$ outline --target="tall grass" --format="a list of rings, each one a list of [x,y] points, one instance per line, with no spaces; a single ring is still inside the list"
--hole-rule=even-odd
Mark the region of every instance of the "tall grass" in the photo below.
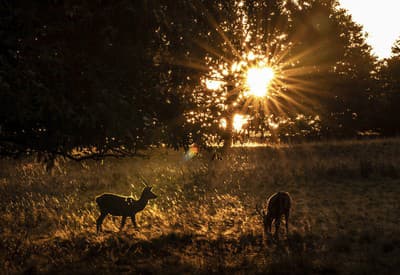
[[[400,168],[400,139],[335,142],[259,148],[235,148],[220,160],[211,161],[207,153],[186,161],[183,153],[160,149],[149,151],[149,159],[107,159],[101,162],[90,161],[79,163],[60,160],[52,171],[48,172],[43,165],[30,159],[18,160],[0,159],[0,269],[6,273],[33,272],[67,273],[100,271],[106,273],[124,272],[143,273],[231,273],[304,274],[327,273],[370,274],[396,273],[396,262],[400,254],[399,220]],[[123,232],[118,231],[120,218],[108,216],[103,224],[104,234],[95,234],[95,221],[99,213],[93,197],[104,192],[113,192],[137,197],[143,188],[139,176],[145,177],[153,186],[153,190],[159,197],[150,203],[144,211],[138,214],[139,230],[135,230],[129,221]],[[277,243],[268,242],[264,239],[260,220],[255,211],[255,203],[262,202],[271,194],[281,189],[290,192],[294,202],[290,223],[290,234]]]

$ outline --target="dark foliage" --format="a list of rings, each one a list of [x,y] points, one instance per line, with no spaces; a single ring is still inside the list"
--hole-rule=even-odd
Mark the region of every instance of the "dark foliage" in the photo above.
[[[272,140],[294,140],[298,138],[351,137],[360,132],[375,131],[382,135],[398,135],[400,122],[396,110],[399,100],[399,42],[393,46],[393,57],[377,64],[364,38],[361,26],[354,23],[346,11],[339,9],[337,0],[307,1],[244,1],[239,13],[236,1],[131,1],[119,0],[110,2],[97,0],[85,1],[49,1],[36,2],[22,1],[0,1],[0,154],[4,156],[18,156],[37,152],[51,159],[57,155],[77,159],[138,155],[138,150],[163,143],[176,148],[187,148],[191,143],[206,144],[207,136],[213,135],[228,139],[232,138],[232,122],[229,118],[227,130],[221,130],[218,123],[221,117],[231,118],[237,110],[243,110],[253,117],[248,130],[269,132]],[[209,73],[209,66],[225,60],[232,60],[248,49],[243,47],[243,15],[247,15],[249,31],[253,34],[248,42],[249,47],[260,46],[264,52],[278,52],[283,46],[285,53],[280,61],[293,70],[303,70],[294,80],[288,76],[274,101],[266,102],[268,113],[255,106],[241,104],[223,111],[214,101],[221,95],[208,93],[200,85],[202,77]],[[188,123],[187,114],[192,112],[203,115],[193,123]],[[225,91],[231,91],[236,79],[228,75]],[[222,103],[228,105],[239,97],[232,92]],[[276,131],[270,127],[270,120],[281,125]]]
[[[161,141],[163,137],[154,138],[156,128],[163,128],[167,121],[174,120],[179,114],[179,102],[174,94],[162,87],[163,71],[155,68],[154,57],[160,49],[160,34],[156,32],[159,20],[157,7],[152,1],[136,3],[128,1],[114,1],[109,3],[102,1],[43,1],[36,3],[24,1],[5,1],[2,5],[3,14],[1,22],[1,73],[0,77],[1,93],[0,148],[2,154],[15,154],[38,151],[52,155],[61,155],[73,157],[72,150],[76,149],[92,156],[136,154],[138,149]]]

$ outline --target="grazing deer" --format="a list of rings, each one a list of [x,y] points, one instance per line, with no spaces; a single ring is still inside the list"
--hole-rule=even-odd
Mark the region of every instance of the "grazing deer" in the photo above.
[[[291,198],[288,192],[277,192],[271,196],[268,200],[267,207],[267,212],[264,210],[260,210],[256,204],[256,210],[262,218],[264,227],[264,231],[266,236],[271,236],[271,229],[272,223],[275,219],[275,236],[278,240],[278,234],[282,215],[286,216],[285,217],[286,225],[286,234],[288,234],[288,227],[289,217],[291,205]]]
[[[116,216],[122,216],[120,231],[122,230],[125,224],[127,216],[131,217],[132,223],[136,229],[137,227],[135,217],[136,213],[143,210],[147,204],[149,199],[153,199],[157,197],[151,190],[152,187],[144,187],[144,189],[139,200],[135,200],[131,197],[122,196],[114,194],[106,193],[96,197],[96,203],[98,204],[101,213],[96,222],[97,226],[97,232],[102,230],[101,226],[104,219],[109,214]]]

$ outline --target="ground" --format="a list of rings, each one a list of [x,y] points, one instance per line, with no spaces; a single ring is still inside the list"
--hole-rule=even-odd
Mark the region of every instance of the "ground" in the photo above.
[[[67,274],[76,273],[126,273],[147,274],[151,273],[174,274],[212,273],[275,274],[396,274],[400,255],[400,139],[381,139],[383,140],[326,142],[253,148],[235,148],[221,160],[214,160],[205,152],[188,160],[182,152],[154,148],[146,153],[150,158],[108,159],[101,161],[71,162],[60,160],[51,171],[46,171],[45,165],[28,158],[22,160],[0,159],[0,273],[34,272]],[[118,230],[120,218],[107,216],[103,224],[104,232],[97,235],[95,221],[99,214],[94,198],[105,191],[138,197],[144,186],[139,179],[140,175],[150,182],[158,198],[149,202],[147,207],[137,215],[139,229],[135,229],[129,221],[122,232]],[[282,228],[279,242],[273,242],[263,236],[262,222],[255,210],[256,204],[264,202],[275,191],[289,191],[293,200],[288,236]]]

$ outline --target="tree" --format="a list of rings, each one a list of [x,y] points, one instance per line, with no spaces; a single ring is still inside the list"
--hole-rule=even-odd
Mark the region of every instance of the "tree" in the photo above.
[[[374,68],[374,59],[370,53],[371,48],[367,45],[361,27],[353,22],[345,10],[339,9],[338,2],[333,0],[315,1],[217,1],[207,9],[205,17],[213,29],[200,30],[205,40],[200,42],[201,46],[206,44],[208,50],[201,64],[210,69],[204,75],[199,85],[193,89],[192,97],[196,107],[186,113],[188,120],[201,130],[203,141],[217,142],[221,138],[229,145],[233,134],[233,115],[239,112],[250,117],[244,132],[261,133],[294,134],[286,132],[287,127],[278,128],[280,124],[299,125],[299,115],[310,123],[304,130],[296,128],[304,135],[324,136],[352,136],[365,127],[366,116],[364,110],[371,92],[372,75]],[[270,85],[268,96],[259,98],[243,96],[248,88],[246,75],[249,68],[260,66],[261,62],[275,70],[276,76]],[[222,118],[226,122],[225,130],[219,127]]]
[[[168,72],[158,68],[156,53],[160,51],[162,36],[156,31],[160,24],[160,9],[155,0],[135,3],[121,0],[108,3],[101,1],[90,1],[78,2],[72,1],[44,1],[37,3],[22,1],[2,1],[4,13],[1,19],[1,50],[0,62],[3,68],[0,74],[1,95],[0,128],[0,154],[5,155],[15,155],[36,152],[44,153],[50,156],[60,155],[77,159],[89,157],[136,155],[138,149],[169,140],[164,130],[167,124],[179,115],[180,105],[179,98],[169,90],[163,88],[163,82],[168,81]],[[77,151],[83,154],[72,154]]]
[[[234,136],[271,136],[294,135],[296,131],[302,135],[350,135],[362,128],[363,106],[368,102],[371,74],[374,64],[360,26],[356,25],[345,11],[338,8],[338,2],[334,0],[211,1],[167,0],[138,2],[119,0],[110,3],[98,0],[79,2],[71,0],[61,2],[51,0],[38,3],[22,1],[3,1],[0,23],[0,63],[2,67],[0,74],[1,99],[0,108],[0,154],[13,155],[41,152],[50,156],[61,155],[72,158],[135,155],[139,149],[163,143],[177,148],[196,143],[207,146],[224,141],[225,146],[229,146]],[[247,76],[250,68],[271,66],[276,76],[268,84],[268,96],[248,96],[251,89]],[[237,112],[249,120],[241,130],[235,129],[234,116]]]
[[[400,37],[394,44],[392,48],[392,56],[380,62],[380,64],[377,77],[379,82],[379,87],[376,89],[379,91],[374,99],[374,108],[371,115],[374,129],[375,130],[386,136],[392,136],[400,134],[400,118],[398,114],[398,108],[400,104]]]

